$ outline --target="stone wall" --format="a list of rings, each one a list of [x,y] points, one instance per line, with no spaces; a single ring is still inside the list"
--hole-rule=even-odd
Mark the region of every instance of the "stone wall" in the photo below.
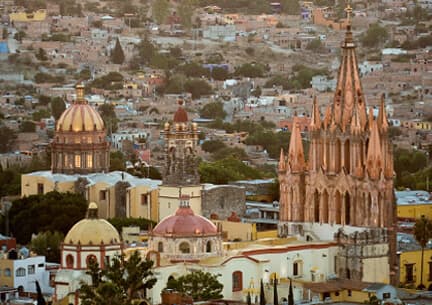
[[[212,214],[221,220],[225,220],[234,212],[240,217],[244,216],[246,209],[245,200],[246,202],[245,193],[245,188],[243,187],[228,185],[222,185],[220,186],[215,186],[204,188],[201,193],[202,199],[202,215],[208,218],[212,218]]]

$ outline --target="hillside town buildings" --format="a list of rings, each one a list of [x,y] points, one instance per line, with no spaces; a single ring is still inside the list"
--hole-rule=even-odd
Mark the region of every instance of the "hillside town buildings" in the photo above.
[[[90,261],[95,259],[102,267],[116,254],[140,251],[141,257],[153,260],[157,283],[147,294],[150,304],[160,304],[167,280],[198,270],[220,275],[225,299],[245,302],[249,292],[255,304],[259,301],[258,283],[263,279],[267,301],[272,299],[272,284],[277,279],[279,296],[287,296],[291,277],[295,302],[365,302],[374,294],[381,300],[398,298],[396,285],[413,288],[421,284],[432,285],[431,260],[424,260],[424,278],[420,278],[421,261],[419,248],[414,240],[395,231],[412,232],[413,221],[421,215],[431,216],[428,192],[404,190],[395,192],[393,146],[429,154],[432,137],[432,56],[428,40],[432,33],[430,21],[424,19],[409,25],[415,4],[410,1],[383,1],[365,6],[362,2],[353,3],[352,17],[343,17],[336,8],[318,6],[310,2],[301,2],[300,12],[294,15],[283,14],[277,2],[264,14],[232,13],[216,6],[196,9],[192,29],[183,28],[174,4],[165,21],[158,25],[142,7],[134,15],[109,12],[101,4],[95,12],[83,1],[81,14],[62,15],[63,7],[53,5],[32,11],[14,6],[14,1],[0,1],[3,35],[0,43],[0,105],[2,124],[18,135],[0,158],[1,170],[29,167],[49,154],[51,166],[21,175],[21,197],[57,191],[81,193],[89,203],[88,215],[71,229],[61,244],[61,265],[51,265],[42,257],[5,248],[0,259],[0,283],[9,286],[0,290],[0,300],[12,299],[21,290],[34,293],[33,282],[37,277],[45,294],[52,294],[54,301],[78,304],[80,282]],[[200,160],[212,162],[212,153],[201,149],[203,142],[212,140],[244,151],[243,163],[262,170],[277,170],[277,178],[237,181],[221,184],[202,183],[198,165]],[[248,144],[249,131],[223,130],[224,125],[238,121],[275,124],[272,133],[291,134],[278,160],[264,145]],[[134,227],[118,233],[106,220],[114,217],[150,219],[157,224],[145,233]],[[200,117],[200,109],[215,101],[221,102],[226,115],[219,129],[214,128],[217,119]],[[368,48],[362,41],[370,25],[377,23],[388,32],[388,39]],[[100,110],[101,105],[111,105],[118,121],[118,131],[113,129]],[[186,80],[204,80],[212,89],[198,97]],[[55,120],[53,104],[45,99],[59,97],[66,109]],[[111,56],[117,40],[125,57],[122,64],[113,63]],[[264,72],[258,76],[242,75],[239,71],[245,63]],[[113,170],[113,151],[125,157],[124,170]],[[188,63],[196,63],[201,70],[196,74],[183,68]],[[278,180],[280,193],[276,201],[270,190]],[[148,178],[154,168],[161,174],[160,180]],[[25,121],[33,123],[34,129],[24,132]],[[427,0],[417,3],[430,14]],[[215,70],[228,75],[222,79],[212,74]],[[312,74],[305,82],[297,77]],[[143,51],[147,43],[155,48]]]

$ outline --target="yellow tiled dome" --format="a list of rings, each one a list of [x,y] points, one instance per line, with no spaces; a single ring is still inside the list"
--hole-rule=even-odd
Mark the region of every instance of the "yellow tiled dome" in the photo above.
[[[57,122],[56,127],[56,131],[72,131],[76,132],[85,131],[100,131],[104,130],[104,123],[101,117],[97,111],[92,107],[88,104],[84,97],[83,87],[77,85],[77,97],[73,105],[64,111]]]
[[[88,218],[82,220],[77,223],[70,229],[65,238],[64,241],[65,244],[71,244],[78,245],[76,244],[87,245],[94,245],[120,243],[120,236],[118,232],[114,226],[104,219],[97,218],[97,207],[96,203],[92,202],[89,206]]]

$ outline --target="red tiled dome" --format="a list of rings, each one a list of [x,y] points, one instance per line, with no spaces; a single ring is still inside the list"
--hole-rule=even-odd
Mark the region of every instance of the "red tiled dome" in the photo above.
[[[216,226],[210,221],[204,217],[194,214],[193,210],[188,206],[186,207],[181,207],[177,210],[175,215],[172,215],[165,218],[155,227],[153,231],[153,235],[161,235],[163,236],[168,234],[171,235],[183,236],[200,235],[214,235],[218,234]]]
[[[188,122],[188,116],[186,111],[180,106],[177,110],[175,114],[174,113],[174,117],[173,121],[176,123],[184,123]]]

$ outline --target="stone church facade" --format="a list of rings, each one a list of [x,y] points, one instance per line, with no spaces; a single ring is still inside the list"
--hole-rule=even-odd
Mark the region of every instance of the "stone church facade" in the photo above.
[[[310,144],[308,158],[306,162],[299,125],[294,121],[288,153],[281,152],[278,170],[280,185],[280,219],[278,228],[280,237],[299,233],[309,239],[335,239],[341,246],[341,252],[337,260],[335,273],[339,278],[382,281],[378,278],[369,279],[366,270],[385,262],[387,282],[394,276],[395,263],[393,255],[395,251],[395,209],[393,189],[393,179],[394,175],[392,146],[388,136],[388,124],[383,98],[380,105],[379,114],[375,119],[371,109],[367,110],[357,65],[356,48],[349,23],[342,47],[342,56],[334,98],[322,118],[316,100],[314,101],[309,129]]]

